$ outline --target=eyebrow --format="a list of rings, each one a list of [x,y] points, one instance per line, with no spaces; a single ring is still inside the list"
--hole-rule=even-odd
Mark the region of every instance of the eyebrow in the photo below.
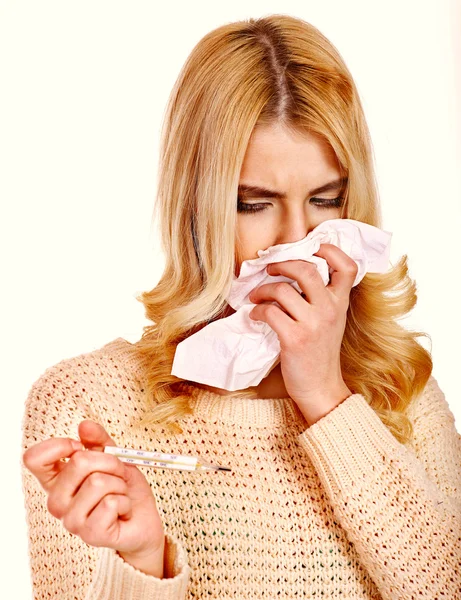
[[[262,187],[243,184],[238,185],[238,192],[242,197],[249,198],[253,197],[262,198],[274,198],[282,200],[286,200],[287,196],[286,193],[280,192]],[[329,191],[338,190],[344,188],[348,182],[348,177],[344,177],[327,183],[310,191],[309,196]]]

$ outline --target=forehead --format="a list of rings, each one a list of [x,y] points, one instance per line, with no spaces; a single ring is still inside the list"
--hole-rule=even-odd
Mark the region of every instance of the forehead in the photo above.
[[[280,125],[258,126],[253,130],[247,147],[240,175],[241,183],[259,184],[274,187],[283,186],[294,178],[305,177],[309,179],[305,183],[314,187],[323,183],[325,178],[334,178],[340,175],[339,163],[333,150],[328,142],[317,134],[290,130]],[[260,181],[253,181],[256,175]]]

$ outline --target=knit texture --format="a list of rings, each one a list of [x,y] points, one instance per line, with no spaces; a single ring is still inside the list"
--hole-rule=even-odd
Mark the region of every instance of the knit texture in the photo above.
[[[456,428],[454,418],[435,378],[431,377],[423,393],[407,409],[416,434],[411,446],[400,445],[362,395],[355,393],[310,428],[292,398],[262,399],[227,398],[197,387],[191,387],[193,414],[181,420],[182,435],[149,428],[136,428],[135,423],[149,408],[143,375],[129,342],[120,337],[97,350],[64,360],[46,370],[32,386],[26,400],[23,425],[23,451],[48,437],[77,437],[78,425],[84,418],[100,422],[118,446],[180,454],[199,455],[210,463],[232,467],[232,472],[180,471],[140,467],[151,487],[166,533],[165,555],[167,579],[144,574],[127,563],[113,549],[92,547],[70,532],[47,511],[47,497],[34,476],[22,466],[24,495],[29,534],[29,552],[34,598],[105,600],[277,599],[318,598],[384,600],[461,599],[461,437]]]

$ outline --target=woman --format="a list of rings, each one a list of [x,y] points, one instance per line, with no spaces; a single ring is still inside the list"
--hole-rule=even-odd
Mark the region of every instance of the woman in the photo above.
[[[416,304],[415,284],[408,275],[406,256],[385,274],[368,274],[353,288],[357,264],[337,246],[322,243],[318,254],[333,271],[326,287],[312,263],[285,260],[267,271],[297,280],[303,295],[288,284],[265,284],[252,291],[252,318],[268,323],[281,341],[280,363],[256,386],[235,392],[180,379],[171,374],[176,345],[212,321],[231,315],[233,310],[224,299],[243,261],[256,258],[259,248],[300,240],[326,219],[349,218],[379,227],[381,222],[368,130],[355,84],[338,51],[314,26],[294,17],[274,15],[224,25],[206,35],[193,49],[172,91],[163,131],[157,204],[166,268],[158,286],[140,296],[151,324],[136,345],[119,338],[98,350],[62,361],[46,370],[29,391],[24,418],[24,482],[35,598],[140,599],[331,597],[379,599],[456,597],[461,591],[461,439],[444,396],[432,374],[432,357],[415,339],[423,333],[409,332],[395,321]],[[135,467],[101,451],[109,445],[202,456],[211,462],[232,467],[232,472],[187,472]]]

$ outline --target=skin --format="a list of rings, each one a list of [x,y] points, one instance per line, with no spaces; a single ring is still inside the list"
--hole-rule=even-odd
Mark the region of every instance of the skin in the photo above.
[[[278,124],[269,126],[255,127],[246,151],[238,184],[254,185],[286,193],[286,200],[271,198],[254,198],[242,199],[245,203],[268,204],[266,210],[253,213],[238,212],[237,221],[237,231],[242,261],[237,261],[235,275],[239,275],[241,262],[259,257],[256,251],[275,245],[299,241],[323,221],[340,217],[341,209],[335,207],[321,208],[312,202],[312,198],[335,199],[340,195],[340,190],[334,190],[310,196],[310,191],[332,181],[340,178],[339,164],[332,148],[319,136],[302,132],[295,133]],[[289,397],[284,381],[280,361],[258,386],[258,397],[262,398]],[[227,390],[205,385],[203,387],[221,395],[229,395]],[[222,317],[226,317],[236,312],[229,306]],[[257,302],[252,296],[251,301]]]

